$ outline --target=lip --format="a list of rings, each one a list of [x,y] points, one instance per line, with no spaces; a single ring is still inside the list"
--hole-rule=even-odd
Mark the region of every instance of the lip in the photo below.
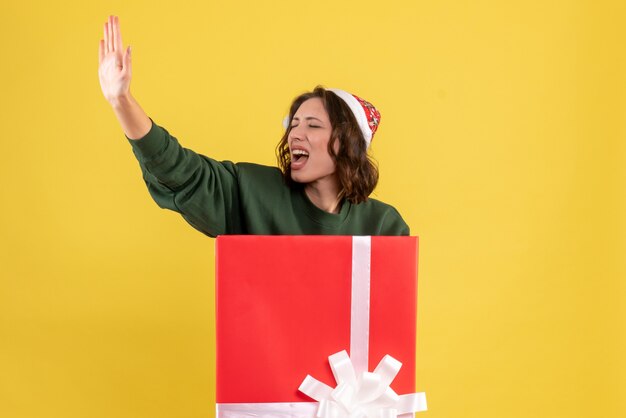
[[[292,160],[291,162],[291,166],[290,167],[292,171],[296,171],[301,169],[305,166],[308,161],[308,159],[304,161],[300,161],[296,162]]]

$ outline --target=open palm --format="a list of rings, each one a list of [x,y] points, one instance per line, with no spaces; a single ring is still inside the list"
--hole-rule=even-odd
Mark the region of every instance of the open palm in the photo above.
[[[122,38],[119,23],[119,18],[116,16],[110,16],[104,27],[104,39],[99,42],[99,79],[102,91],[106,99],[110,102],[112,102],[121,97],[129,94],[131,75],[130,47],[123,49]]]

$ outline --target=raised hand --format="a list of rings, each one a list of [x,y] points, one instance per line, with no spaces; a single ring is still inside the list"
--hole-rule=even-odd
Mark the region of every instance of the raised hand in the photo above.
[[[102,91],[106,99],[112,104],[121,98],[130,96],[131,66],[130,45],[124,51],[118,16],[110,16],[104,27],[104,39],[99,41],[99,79]]]
[[[150,131],[152,122],[130,93],[131,67],[130,46],[124,50],[119,25],[119,18],[111,15],[104,27],[104,40],[100,40],[99,47],[99,78],[102,92],[111,105],[127,137],[131,139],[140,139]]]

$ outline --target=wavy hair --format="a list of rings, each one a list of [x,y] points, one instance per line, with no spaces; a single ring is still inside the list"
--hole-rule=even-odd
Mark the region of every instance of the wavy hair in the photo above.
[[[320,98],[329,116],[332,129],[328,147],[328,151],[336,166],[336,174],[340,184],[339,199],[344,198],[354,204],[365,202],[376,186],[379,178],[378,168],[374,161],[368,154],[365,140],[354,115],[346,103],[333,92],[325,89],[321,86],[317,86],[313,91],[302,94],[294,99],[291,105],[288,118],[289,124],[276,149],[278,165],[282,172],[286,184],[291,187],[302,187],[302,184],[295,182],[291,177],[291,157],[288,140],[292,119],[302,103],[312,98]],[[334,152],[334,145],[338,141],[338,153]]]

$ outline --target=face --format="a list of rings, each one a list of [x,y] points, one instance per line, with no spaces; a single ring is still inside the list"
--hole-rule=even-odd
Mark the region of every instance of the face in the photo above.
[[[291,129],[288,138],[291,160],[291,176],[293,180],[300,183],[329,182],[336,182],[335,169],[335,163],[328,152],[328,144],[332,130],[330,119],[321,99],[316,97],[302,103],[291,121]],[[335,153],[338,148],[338,143],[335,143]]]

